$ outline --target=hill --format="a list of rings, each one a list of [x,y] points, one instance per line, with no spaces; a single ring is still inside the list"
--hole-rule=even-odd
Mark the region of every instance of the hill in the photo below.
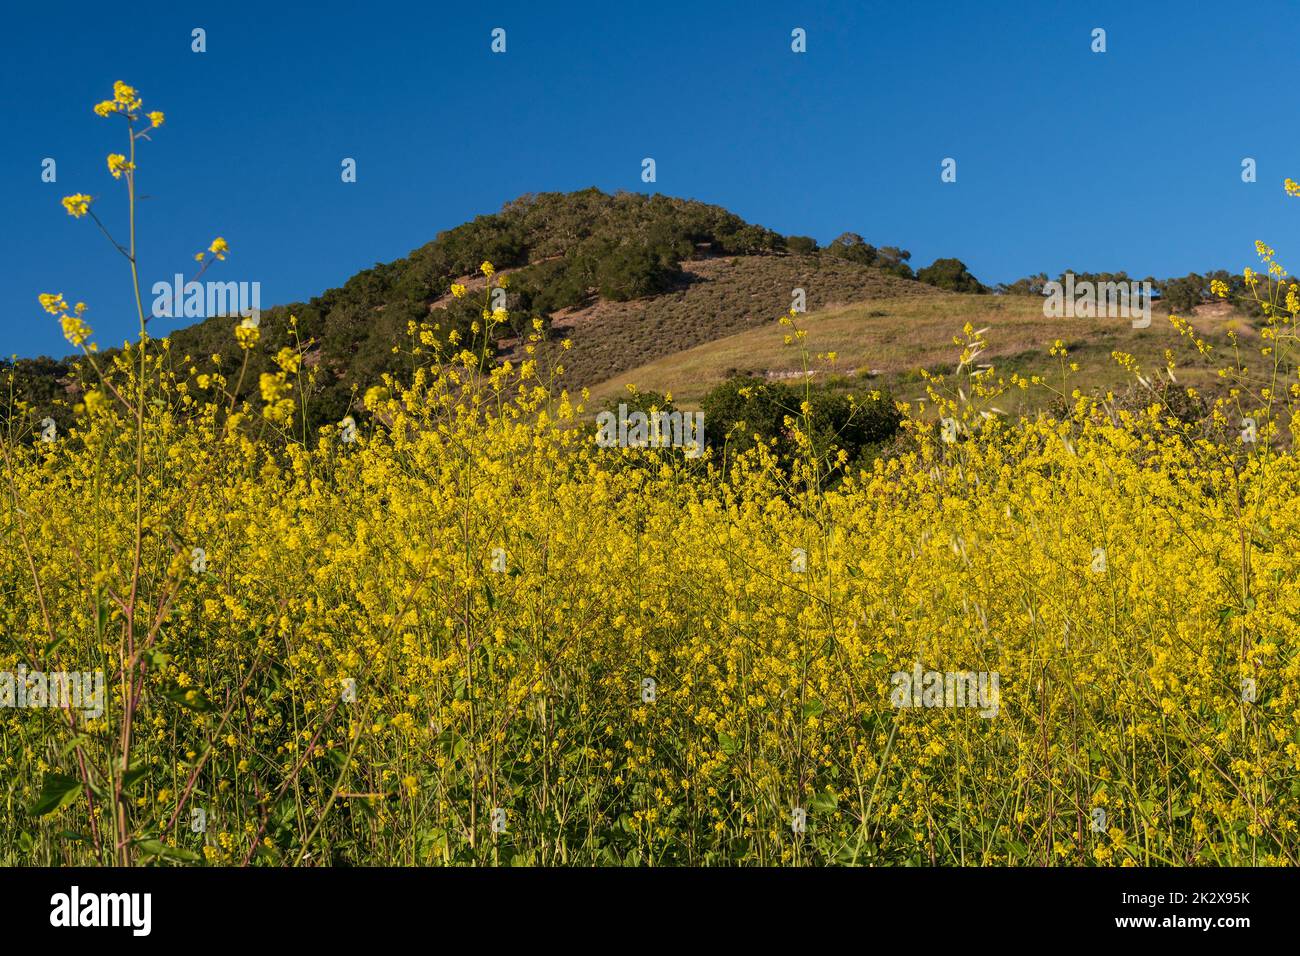
[[[570,382],[577,386],[776,317],[790,307],[793,289],[803,286],[811,303],[851,302],[879,295],[927,294],[933,290],[908,279],[907,252],[872,247],[853,236],[819,253],[811,239],[785,236],[748,222],[722,208],[697,201],[632,193],[607,194],[593,188],[577,192],[524,195],[498,211],[444,232],[400,260],[375,265],[310,301],[277,306],[263,311],[261,341],[251,355],[240,394],[251,397],[277,351],[298,341],[311,342],[304,361],[323,370],[312,405],[318,422],[334,422],[354,409],[356,394],[387,372],[400,373],[405,360],[393,347],[409,342],[410,322],[436,322],[444,338],[455,330],[462,341],[470,340],[483,303],[472,296],[458,300],[447,295],[452,282],[477,287],[477,267],[486,260],[512,278],[506,303],[512,319],[489,349],[505,357],[517,352],[520,335],[537,321],[573,338],[577,347],[564,355]],[[66,420],[67,410],[53,405],[59,397],[74,397],[72,361],[41,358],[17,362],[15,392],[38,411]],[[212,355],[235,356],[231,316],[214,316],[170,334],[171,350],[201,372],[213,371]],[[297,316],[297,339],[289,329],[288,316]]]
[[[1138,336],[1121,321],[1048,319],[1042,315],[1041,274],[991,295],[956,259],[941,259],[914,275],[905,249],[872,246],[855,233],[845,233],[823,249],[807,237],[781,235],[706,202],[635,193],[606,194],[594,188],[571,193],[529,194],[447,232],[401,259],[375,265],[307,302],[285,304],[263,312],[261,341],[251,354],[240,390],[243,398],[255,398],[260,377],[281,348],[304,342],[304,361],[320,370],[309,425],[335,422],[358,409],[358,395],[387,372],[399,374],[408,367],[411,323],[433,323],[444,339],[451,335],[498,358],[520,359],[523,336],[539,325],[546,335],[537,355],[544,367],[562,365],[569,388],[591,387],[599,399],[611,396],[629,381],[692,401],[735,372],[778,378],[796,374],[776,321],[801,293],[814,331],[815,350],[839,352],[838,369],[818,369],[819,382],[845,376],[874,379],[904,397],[921,368],[941,368],[952,356],[951,336],[966,322],[995,326],[991,343],[1009,371],[1051,373],[1045,351],[1056,338],[1084,348],[1082,381],[1099,389],[1118,382],[1110,352],[1117,347],[1144,356],[1173,342],[1166,322]],[[14,394],[37,413],[67,423],[76,391],[73,360],[40,358],[16,362]],[[212,355],[238,359],[230,316],[216,316],[171,333],[172,355],[200,373],[213,371]],[[486,343],[475,340],[483,298],[450,296],[453,282],[481,291],[484,260],[511,277],[505,302],[511,320]],[[1206,280],[1195,276],[1165,286],[1194,302]],[[1052,394],[1023,396],[1029,405],[1053,400]],[[1206,329],[1222,340],[1227,319]],[[296,336],[289,328],[288,316],[297,316]],[[1231,319],[1249,332],[1249,319]]]

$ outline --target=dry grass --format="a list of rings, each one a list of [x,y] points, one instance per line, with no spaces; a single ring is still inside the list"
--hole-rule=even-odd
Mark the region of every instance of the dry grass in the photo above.
[[[886,298],[928,298],[940,296],[932,287],[894,277],[875,269],[824,256],[746,256],[687,261],[681,264],[689,279],[680,289],[653,298],[622,303],[602,301],[582,310],[558,313],[553,322],[557,332],[572,339],[573,349],[561,355],[569,386],[594,385],[643,365],[728,336],[768,325],[791,307],[792,289],[804,288],[809,309],[823,309],[847,303]]]
[[[1209,362],[1190,359],[1165,315],[1153,314],[1150,329],[1136,330],[1124,319],[1047,319],[1037,298],[940,294],[880,299],[811,312],[801,320],[813,353],[838,352],[835,365],[818,362],[814,375],[820,379],[835,375],[862,378],[891,389],[901,401],[920,394],[920,369],[941,372],[953,366],[953,338],[967,321],[978,328],[989,327],[987,359],[1003,374],[1042,375],[1059,384],[1059,365],[1046,352],[1058,338],[1070,348],[1070,359],[1079,363],[1081,372],[1072,376],[1069,387],[1095,391],[1125,388],[1130,380],[1110,356],[1117,350],[1134,354],[1145,367],[1163,366],[1165,348],[1179,354],[1179,382],[1206,389],[1217,381]],[[680,405],[693,408],[712,386],[739,372],[777,378],[796,377],[801,371],[797,352],[783,342],[788,331],[777,324],[778,310],[763,324],[664,356],[606,379],[591,388],[597,404],[633,383],[642,389],[671,392]],[[1256,337],[1250,319],[1211,305],[1194,317],[1194,325],[1220,350],[1229,349],[1228,331],[1234,328],[1242,341]],[[1049,390],[1037,388],[1013,394],[1010,411],[1041,407],[1054,398]]]

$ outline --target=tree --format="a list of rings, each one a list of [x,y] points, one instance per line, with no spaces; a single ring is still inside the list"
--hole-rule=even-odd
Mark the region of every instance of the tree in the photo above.
[[[681,277],[682,273],[678,264],[650,246],[635,244],[624,244],[600,261],[597,270],[597,285],[602,296],[615,301],[624,301],[653,295],[671,288]]]
[[[957,258],[941,258],[917,272],[917,279],[922,282],[943,289],[955,292],[983,294],[989,291],[969,271],[966,265]]]
[[[786,425],[787,416],[800,420],[801,391],[787,384],[744,375],[734,377],[714,387],[700,402],[705,416],[707,443],[720,459],[725,447],[728,460],[755,446],[755,439],[771,449],[779,463],[788,468],[800,451]],[[848,454],[850,462],[858,461],[873,448],[893,437],[900,427],[901,416],[891,396],[880,391],[850,394],[819,387],[812,396],[810,420],[814,445],[822,452],[840,448]]]
[[[796,413],[799,403],[797,395],[789,386],[782,383],[769,383],[760,378],[741,375],[732,378],[716,386],[702,398],[701,406],[705,416],[706,443],[720,455],[725,447],[730,457],[754,447],[756,435],[764,445],[773,439],[777,439],[776,452],[782,458],[791,451],[784,427],[785,415]]]
[[[1046,273],[1040,273],[1019,279],[1010,284],[1002,283],[996,288],[999,293],[1009,295],[1040,296],[1044,294],[1048,279]]]
[[[908,262],[911,256],[910,251],[890,246],[877,249],[875,265],[887,272],[905,278],[913,278],[913,271]]]
[[[874,265],[877,257],[877,250],[856,233],[846,232],[837,237],[827,248],[827,252],[832,256],[865,265]]]
[[[1169,308],[1172,313],[1189,312],[1203,301],[1207,283],[1201,275],[1191,273],[1185,277],[1165,280],[1160,286],[1161,299]]]

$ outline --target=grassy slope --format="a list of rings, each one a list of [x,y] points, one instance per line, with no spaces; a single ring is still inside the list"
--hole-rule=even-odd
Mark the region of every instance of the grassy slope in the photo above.
[[[1217,381],[1210,363],[1196,355],[1157,310],[1148,329],[1136,331],[1126,319],[1045,319],[1040,300],[1031,298],[936,294],[874,300],[820,310],[811,309],[799,322],[808,331],[807,344],[813,355],[831,350],[839,354],[833,369],[826,361],[814,362],[817,377],[837,374],[889,387],[901,401],[925,394],[918,371],[951,372],[958,352],[952,341],[966,323],[989,328],[986,358],[1002,375],[1042,373],[1060,389],[1060,369],[1046,352],[1057,338],[1065,342],[1081,369],[1072,375],[1068,388],[1123,390],[1132,380],[1110,357],[1114,349],[1131,353],[1148,369],[1164,365],[1164,349],[1174,351],[1180,383],[1207,389]],[[799,373],[799,352],[782,341],[788,330],[778,324],[779,308],[767,320],[741,332],[663,356],[610,377],[591,388],[597,403],[618,394],[630,382],[645,390],[668,391],[684,407],[696,407],[702,394],[737,370],[776,377]],[[1228,347],[1227,330],[1236,327],[1245,351],[1253,353],[1255,336],[1248,320],[1214,308],[1203,308],[1193,322],[1221,352]],[[1054,397],[1047,390],[1038,388],[1013,395],[1006,411],[1042,407]]]
[[[584,309],[557,313],[553,321],[556,332],[573,340],[573,349],[562,353],[553,344],[547,351],[552,360],[562,361],[565,371],[564,381],[571,387],[591,386],[643,366],[732,335],[767,327],[790,308],[793,289],[804,288],[809,310],[881,298],[938,298],[941,294],[931,287],[884,273],[877,269],[826,256],[729,256],[682,262],[689,280],[678,289],[652,298],[625,302],[600,301]]]

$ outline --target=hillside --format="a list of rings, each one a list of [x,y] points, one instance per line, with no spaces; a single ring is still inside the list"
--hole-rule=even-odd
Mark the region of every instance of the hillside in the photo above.
[[[713,385],[738,372],[782,379],[798,371],[776,320],[790,308],[796,290],[803,290],[814,352],[838,351],[837,369],[818,369],[819,381],[870,380],[905,398],[922,368],[941,369],[952,362],[952,336],[967,321],[991,328],[992,351],[1007,372],[1052,373],[1045,350],[1058,338],[1082,350],[1080,382],[1092,389],[1125,385],[1109,355],[1117,347],[1147,359],[1176,338],[1163,320],[1139,334],[1121,320],[1062,320],[1043,317],[1040,276],[1005,289],[1009,295],[953,294],[916,279],[949,276],[948,288],[987,292],[957,259],[942,259],[914,275],[905,250],[874,246],[847,232],[823,249],[806,237],[781,235],[710,204],[665,196],[587,191],[527,195],[442,234],[404,258],[370,268],[307,302],[277,306],[262,313],[262,335],[241,381],[240,397],[255,399],[261,372],[273,370],[272,355],[301,342],[306,364],[319,369],[309,425],[331,423],[359,410],[358,395],[388,372],[400,374],[410,367],[411,323],[435,324],[444,340],[454,331],[461,342],[501,359],[523,358],[522,338],[539,322],[546,336],[537,354],[545,370],[562,364],[567,387],[590,387],[602,401],[630,382],[692,403]],[[14,394],[39,416],[49,414],[66,425],[77,394],[72,361],[41,358],[16,362]],[[211,355],[221,355],[226,366],[239,360],[230,317],[221,315],[172,333],[171,354],[200,373],[214,370]],[[511,319],[487,344],[474,337],[483,304],[480,265],[486,260],[511,279],[505,303]],[[1213,340],[1223,342],[1228,320],[1249,333],[1250,319],[1221,316],[1206,327]],[[1202,276],[1162,286],[1198,299]],[[1024,407],[1052,402],[1051,393],[1019,395]],[[459,300],[448,293],[453,282],[469,286],[471,295]],[[296,338],[289,330],[288,316],[298,317]]]
[[[983,361],[993,364],[1000,375],[1042,376],[1047,384],[1009,392],[1005,404],[1008,413],[1046,407],[1077,387],[1088,393],[1129,393],[1133,380],[1111,357],[1114,351],[1131,353],[1148,368],[1162,366],[1166,348],[1177,357],[1179,382],[1209,393],[1222,385],[1211,360],[1195,355],[1167,320],[1167,311],[1154,310],[1151,328],[1136,330],[1124,319],[1045,318],[1040,300],[1026,297],[935,293],[893,298],[870,296],[868,301],[815,309],[798,320],[813,354],[836,352],[835,364],[814,360],[811,372],[814,383],[836,388],[863,386],[885,389],[900,401],[923,396],[922,370],[938,375],[953,371],[958,350],[952,341],[966,323],[989,330]],[[769,322],[619,371],[591,387],[597,405],[618,397],[629,383],[644,391],[670,392],[679,406],[693,409],[713,386],[739,373],[777,381],[797,381],[803,374],[798,351],[783,342],[787,329]],[[1193,326],[1221,353],[1231,349],[1230,331],[1246,343],[1258,336],[1249,320],[1222,304],[1197,307]],[[1063,383],[1061,362],[1048,353],[1058,339],[1070,350],[1067,362],[1079,365]],[[1254,350],[1246,349],[1241,357],[1250,365],[1260,361]]]
[[[545,357],[563,362],[566,382],[573,386],[592,386],[631,369],[749,330],[778,328],[775,320],[790,308],[793,289],[804,289],[809,310],[885,298],[942,298],[942,294],[931,287],[850,262],[823,256],[743,256],[693,260],[681,264],[687,279],[676,288],[655,297],[625,302],[597,301],[587,307],[554,313],[553,330],[571,340],[573,348],[560,354],[552,344]]]
[[[877,296],[932,295],[933,289],[911,280],[906,251],[868,246],[857,237],[811,255],[817,244],[803,237],[787,237],[748,222],[722,208],[697,201],[632,193],[607,194],[593,188],[577,192],[525,195],[499,211],[446,231],[402,259],[372,267],[307,302],[291,303],[263,310],[260,343],[251,355],[240,395],[250,397],[278,349],[309,341],[305,360],[322,371],[312,403],[315,423],[336,421],[356,408],[356,394],[388,372],[400,373],[410,362],[393,347],[409,347],[411,322],[437,323],[444,339],[454,330],[463,342],[472,342],[482,298],[453,299],[447,292],[454,281],[481,288],[474,276],[484,260],[512,278],[506,305],[512,318],[488,349],[504,357],[518,353],[519,337],[539,319],[552,340],[569,335],[577,347],[564,355],[568,383],[590,384],[634,366],[776,318],[789,308],[794,288],[804,287],[811,304],[847,303]],[[54,400],[75,397],[71,360],[34,359],[16,363],[15,394],[40,412],[66,421],[69,413]],[[171,333],[172,355],[188,357],[199,373],[213,371],[213,354],[238,358],[229,317],[219,315]],[[289,331],[288,316],[297,316],[297,338]]]

